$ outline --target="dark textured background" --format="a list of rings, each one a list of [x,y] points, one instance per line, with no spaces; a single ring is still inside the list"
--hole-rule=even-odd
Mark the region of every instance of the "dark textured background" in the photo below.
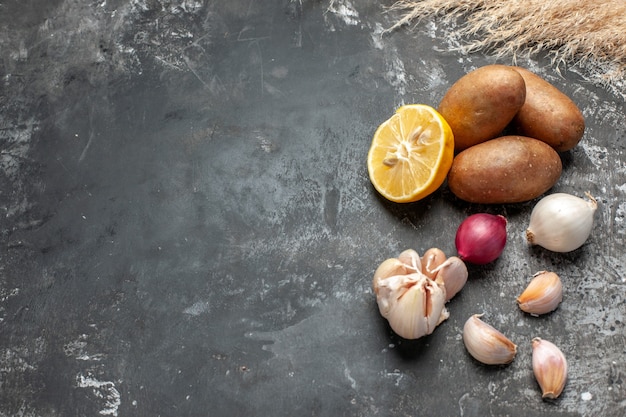
[[[580,106],[588,123],[584,139],[574,150],[563,154],[564,173],[553,190],[580,195],[589,190],[600,201],[589,243],[573,253],[557,254],[526,246],[523,235],[534,202],[507,206],[470,205],[455,199],[445,186],[421,202],[400,206],[381,200],[369,183],[365,160],[374,129],[404,102],[436,105],[450,85],[469,70],[495,61],[481,54],[466,56],[451,52],[436,20],[380,37],[394,19],[377,0],[326,1],[4,0],[0,10],[0,416],[482,416],[622,416],[626,407],[625,268],[626,158],[623,98],[587,81],[584,68],[556,66],[543,57],[517,60],[558,86]],[[452,316],[429,337],[410,342],[397,339],[380,316],[370,287],[373,270],[383,260],[411,247],[422,253],[434,245],[453,255],[455,228],[467,215],[483,210],[508,217],[508,245],[499,261],[483,267],[470,267],[470,283],[448,306]],[[471,314],[480,313],[520,346],[516,360],[507,367],[483,367],[467,355],[461,340],[462,324]],[[543,402],[530,368],[530,338],[538,335],[559,345],[570,361],[570,378],[561,399]],[[555,313],[536,319],[520,312],[514,301],[534,272],[548,268],[560,274],[565,286],[564,302]]]

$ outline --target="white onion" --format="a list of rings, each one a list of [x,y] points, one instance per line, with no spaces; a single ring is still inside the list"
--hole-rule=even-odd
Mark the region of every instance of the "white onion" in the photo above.
[[[589,236],[593,225],[593,217],[597,207],[597,202],[588,192],[586,195],[590,201],[565,193],[556,193],[545,197],[536,204],[531,214],[529,226],[526,231],[526,236],[529,244],[538,245],[555,252],[570,252],[582,246]]]

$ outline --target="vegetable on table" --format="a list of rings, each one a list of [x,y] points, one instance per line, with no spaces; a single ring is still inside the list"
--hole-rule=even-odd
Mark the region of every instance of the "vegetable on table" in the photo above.
[[[504,130],[525,102],[526,90],[524,80],[518,71],[509,66],[503,65],[487,65],[468,73],[455,82],[445,94],[439,104],[438,110],[450,125],[455,138],[455,151],[458,152],[501,135]]]
[[[448,187],[458,198],[472,203],[493,204],[508,204],[529,201],[540,196],[553,187],[562,174],[562,163],[559,155],[552,147],[536,139],[520,136],[503,136],[471,147],[460,153],[455,157],[448,175]]]

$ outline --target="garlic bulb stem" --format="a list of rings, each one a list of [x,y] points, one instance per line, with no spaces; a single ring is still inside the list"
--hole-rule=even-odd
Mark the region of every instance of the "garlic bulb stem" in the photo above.
[[[545,197],[538,202],[531,212],[530,222],[526,232],[527,241],[532,245],[538,245],[555,252],[570,252],[582,246],[589,236],[593,226],[593,217],[598,205],[596,200],[587,192],[586,195],[590,201],[565,193],[555,193]]]

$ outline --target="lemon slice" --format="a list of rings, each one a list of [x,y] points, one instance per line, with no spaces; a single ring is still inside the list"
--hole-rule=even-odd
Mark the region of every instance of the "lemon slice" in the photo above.
[[[454,155],[454,138],[451,128],[442,116],[431,106],[420,104],[411,104],[400,107],[393,116],[379,126],[374,135],[368,154],[367,164],[370,180],[377,191],[388,200],[400,203],[414,202],[424,198],[439,188],[444,181],[451,166]]]

